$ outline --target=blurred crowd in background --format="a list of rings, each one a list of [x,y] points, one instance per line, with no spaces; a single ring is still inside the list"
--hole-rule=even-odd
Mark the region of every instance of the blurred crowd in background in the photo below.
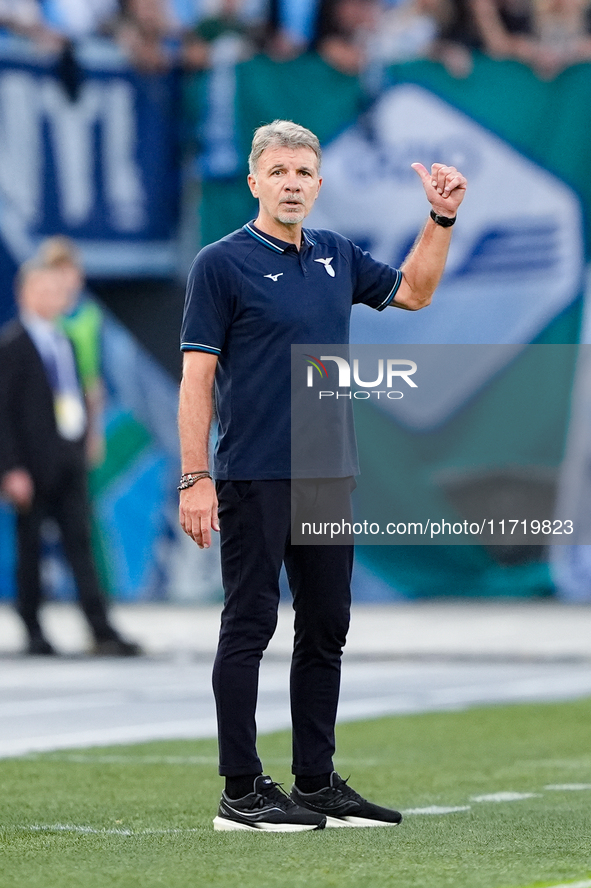
[[[18,36],[35,42],[40,52],[57,55],[66,78],[75,83],[76,47],[88,39],[109,39],[141,73],[161,73],[179,67],[187,71],[203,71],[215,65],[218,55],[240,61],[261,52],[278,61],[291,59],[310,50],[318,52],[331,67],[355,76],[373,65],[387,65],[415,58],[429,58],[443,63],[450,73],[459,78],[470,74],[472,50],[479,50],[495,58],[514,59],[530,65],[541,78],[551,79],[567,66],[591,59],[591,17],[589,0],[83,0],[0,0],[0,36]]]

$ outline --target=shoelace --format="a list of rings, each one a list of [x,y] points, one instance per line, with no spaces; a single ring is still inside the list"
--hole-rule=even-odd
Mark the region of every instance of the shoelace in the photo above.
[[[350,774],[345,780],[338,775],[340,781],[334,789],[342,793],[345,798],[349,799],[353,799],[357,801],[362,802],[363,798],[351,787],[347,785],[350,778]]]
[[[264,787],[264,793],[259,792],[256,804],[257,807],[263,807],[266,802],[270,800],[284,810],[294,806],[292,799],[287,795],[283,789],[283,784],[274,782]]]

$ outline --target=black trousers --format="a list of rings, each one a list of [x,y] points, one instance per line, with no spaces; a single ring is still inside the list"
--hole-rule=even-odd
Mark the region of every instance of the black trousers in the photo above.
[[[41,634],[39,611],[42,598],[40,571],[41,544],[40,539],[41,523],[46,516],[54,518],[60,530],[64,552],[72,570],[81,607],[96,640],[101,641],[114,637],[115,633],[108,621],[106,601],[98,580],[92,552],[90,521],[90,507],[87,486],[86,470],[82,459],[76,456],[63,466],[51,489],[37,494],[31,508],[26,512],[19,513],[17,519],[17,609],[30,636]]]
[[[293,736],[292,773],[310,777],[332,771],[335,746],[335,724],[340,685],[341,658],[350,618],[350,586],[353,558],[353,545],[291,545],[290,534],[292,511],[291,481],[287,480],[260,481],[218,481],[222,573],[225,595],[218,649],[213,672],[213,684],[217,710],[221,776],[242,776],[263,771],[256,747],[256,709],[260,660],[276,628],[281,565],[285,563],[295,614],[294,645],[290,678],[290,693]],[[350,515],[351,478],[305,482],[300,492],[302,503],[295,502],[295,512],[304,504],[307,518],[328,498],[332,512],[336,508],[343,518]]]

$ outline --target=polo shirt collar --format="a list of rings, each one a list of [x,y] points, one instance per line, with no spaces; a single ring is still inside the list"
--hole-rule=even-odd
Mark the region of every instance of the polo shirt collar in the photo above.
[[[285,253],[289,248],[294,246],[292,243],[286,242],[262,231],[255,226],[254,221],[244,225],[244,230],[251,236],[273,251],[281,253]],[[302,244],[306,246],[314,246],[315,242],[306,231],[302,228]]]

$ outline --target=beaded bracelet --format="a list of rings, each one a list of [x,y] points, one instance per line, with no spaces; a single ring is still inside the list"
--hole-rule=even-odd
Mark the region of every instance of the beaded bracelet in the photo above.
[[[192,472],[181,474],[180,483],[177,489],[181,491],[193,486],[198,481],[204,478],[213,479],[209,471],[205,470],[206,471]]]

